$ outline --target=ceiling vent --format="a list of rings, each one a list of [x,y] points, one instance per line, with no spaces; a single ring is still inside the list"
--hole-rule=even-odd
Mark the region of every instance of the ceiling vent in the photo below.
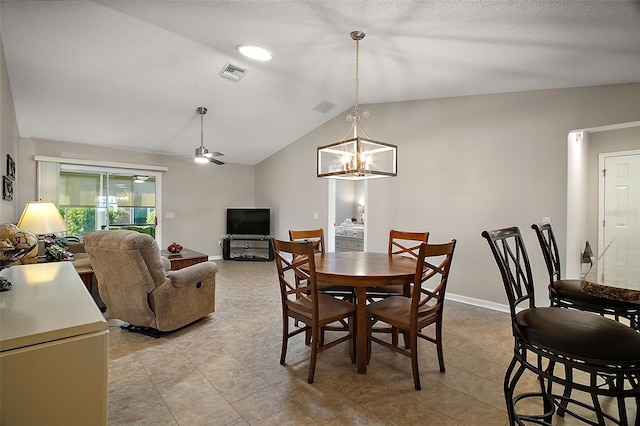
[[[223,77],[236,81],[240,80],[245,74],[248,71],[233,64],[227,63],[220,72],[219,74]]]
[[[323,113],[325,113],[329,111],[334,108],[337,105],[328,101],[323,101],[323,102],[314,107],[313,110]]]

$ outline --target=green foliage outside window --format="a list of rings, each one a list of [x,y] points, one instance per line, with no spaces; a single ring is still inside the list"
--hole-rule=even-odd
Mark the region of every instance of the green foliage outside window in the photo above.
[[[59,210],[70,228],[67,235],[81,237],[92,231],[96,230],[96,208],[67,208]],[[117,210],[113,209],[109,209],[108,213],[110,225],[129,225],[131,213],[128,209],[118,208]],[[155,211],[152,211],[146,215],[145,223],[151,225],[155,225]],[[155,235],[155,227],[153,227],[151,235]]]
[[[95,208],[68,208],[60,211],[69,227],[68,235],[75,236],[83,236],[86,234],[95,230]]]

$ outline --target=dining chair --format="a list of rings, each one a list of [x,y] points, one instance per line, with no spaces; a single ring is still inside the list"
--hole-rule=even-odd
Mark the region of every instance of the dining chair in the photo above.
[[[549,223],[531,225],[537,236],[549,275],[549,297],[552,306],[577,309],[597,313],[601,315],[611,315],[617,320],[624,318],[629,321],[630,326],[636,330],[640,331],[639,319],[640,311],[640,305],[629,302],[618,301],[591,295],[581,290],[581,279],[561,279],[561,265],[558,247],[552,227]]]
[[[292,242],[272,239],[279,282],[283,318],[282,341],[280,364],[285,365],[288,342],[290,338],[300,333],[310,331],[311,356],[308,377],[308,383],[313,384],[317,354],[343,342],[349,342],[351,361],[355,364],[355,326],[356,308],[354,304],[318,292],[315,268],[314,251],[314,244],[310,242]],[[348,325],[347,334],[326,343],[321,338],[322,330],[326,325],[345,319]],[[304,324],[306,326],[289,331],[289,318]]]
[[[588,312],[555,306],[547,307],[536,307],[534,293],[534,283],[528,256],[521,234],[517,227],[481,232],[488,243],[501,275],[509,305],[514,343],[513,357],[506,371],[504,381],[504,392],[510,425],[526,422],[551,425],[554,412],[563,417],[566,413],[589,425],[620,424],[630,424],[627,412],[626,401],[632,399],[636,402],[636,412],[640,394],[640,334],[622,323]],[[540,391],[514,395],[518,382],[527,370],[538,378]],[[533,398],[542,399],[542,413],[533,413],[531,404],[526,404],[527,415],[516,413],[516,403]],[[552,384],[557,384],[564,388],[563,394],[553,393]],[[583,394],[571,397],[574,392]]]
[[[413,372],[414,386],[417,391],[421,389],[418,364],[418,337],[436,344],[440,371],[445,371],[442,343],[443,306],[447,284],[456,242],[455,238],[447,244],[428,244],[424,242],[420,243],[417,258],[416,270],[412,286],[410,298],[401,295],[388,297],[380,301],[372,303],[367,306],[368,313],[371,319],[369,326],[370,332],[375,322],[384,322],[392,327],[392,343],[368,334],[371,342],[377,343],[410,358]],[[435,325],[435,337],[428,336],[423,333],[423,329],[431,325]],[[403,331],[406,340],[405,347],[401,348],[398,343],[398,330]]]
[[[418,254],[421,243],[427,243],[430,232],[410,232],[391,229],[389,234],[388,245],[388,255],[395,255],[409,256],[418,259]],[[367,298],[369,302],[373,302],[379,299],[394,296],[409,296],[406,289],[401,285],[393,285],[395,286],[376,287],[367,289]]]
[[[290,241],[299,241],[312,242],[316,253],[325,253],[325,247],[324,232],[322,228],[317,229],[305,230],[289,230]],[[353,288],[349,287],[334,285],[328,283],[318,282],[318,289],[319,292],[343,299],[348,301],[353,302],[355,298],[355,294]]]

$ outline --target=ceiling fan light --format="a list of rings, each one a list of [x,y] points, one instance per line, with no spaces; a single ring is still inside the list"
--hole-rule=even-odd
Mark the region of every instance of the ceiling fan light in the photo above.
[[[198,163],[206,163],[210,160],[205,156],[208,154],[208,149],[201,146],[202,147],[197,147],[195,150],[195,154],[194,161]]]

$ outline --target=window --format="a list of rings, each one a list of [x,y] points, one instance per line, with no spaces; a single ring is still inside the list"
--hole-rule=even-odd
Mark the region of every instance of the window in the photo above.
[[[81,237],[92,231],[102,229],[131,229],[152,235],[155,239],[156,223],[156,177],[145,172],[137,173],[133,170],[101,169],[91,167],[61,164],[57,188],[58,198],[58,207],[70,228],[68,235]]]
[[[167,171],[167,167],[157,166],[51,157],[34,156],[37,163],[38,200],[54,202],[69,225],[70,229],[67,235],[81,237],[90,232],[102,229],[130,229],[149,234],[159,240],[160,232],[155,213],[160,213],[157,207],[160,203],[161,183],[162,172]]]

